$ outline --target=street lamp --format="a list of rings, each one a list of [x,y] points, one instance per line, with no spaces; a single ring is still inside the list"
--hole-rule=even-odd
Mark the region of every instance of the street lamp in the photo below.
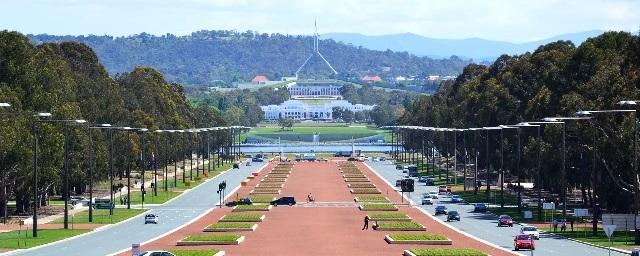
[[[38,188],[37,170],[38,166],[37,155],[38,142],[37,135],[37,123],[43,118],[50,117],[52,113],[45,112],[41,112],[34,115],[36,119],[32,124],[32,130],[34,138],[34,142],[33,149],[34,153],[33,178],[33,188],[34,198],[33,196],[34,204],[33,203],[32,236],[37,238],[37,219],[38,197],[38,191],[37,186]]]
[[[520,129],[517,127],[513,127],[506,125],[500,125],[501,130],[500,131],[501,160],[500,159],[501,165],[501,179],[500,183],[501,197],[501,208],[505,207],[504,206],[504,181],[505,177],[504,164],[504,130],[507,129]]]
[[[486,149],[485,147],[486,153],[485,158],[486,178],[486,199],[487,203],[489,203],[490,195],[490,186],[489,182],[490,176],[489,178],[490,171],[490,167],[489,163],[490,159],[489,148],[489,131],[494,130],[501,130],[503,129],[499,126],[495,127],[485,127],[481,128],[485,131],[486,139]]]
[[[521,167],[520,169],[521,161],[521,137],[520,135],[521,129],[518,129],[518,141],[517,143],[518,147],[517,168],[517,180],[518,184],[517,191],[517,202],[518,212],[521,212],[521,208],[522,202],[521,193],[522,189],[521,184]],[[509,126],[521,128],[532,127],[536,127],[538,132],[537,133],[538,139],[540,136],[540,131],[539,129],[540,125],[534,125],[526,123],[520,123],[515,125],[511,125]],[[541,211],[540,208],[539,211]]]

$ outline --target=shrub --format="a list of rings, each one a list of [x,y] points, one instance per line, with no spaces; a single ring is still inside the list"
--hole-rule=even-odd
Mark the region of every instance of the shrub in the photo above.
[[[190,187],[191,185],[191,181],[185,181],[184,184],[185,187]]]
[[[260,214],[245,214],[235,213],[232,213],[224,215],[221,221],[225,221],[229,222],[240,221],[244,222],[251,221],[257,222],[261,221],[264,215]]]
[[[202,179],[202,177],[198,176],[193,179],[196,181],[201,181]]]
[[[417,256],[485,256],[488,255],[484,253],[475,249],[459,248],[417,248],[415,249],[408,250]]]

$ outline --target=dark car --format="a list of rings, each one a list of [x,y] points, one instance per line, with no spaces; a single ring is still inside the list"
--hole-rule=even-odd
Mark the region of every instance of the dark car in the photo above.
[[[474,209],[473,212],[481,212],[483,213],[487,211],[487,208],[486,204],[482,203],[478,203],[474,205]]]
[[[398,187],[400,187],[402,182],[402,180],[396,180],[395,186]]]
[[[449,211],[447,214],[447,221],[451,221],[455,220],[460,221],[460,214],[456,211]]]
[[[287,205],[291,206],[296,204],[294,197],[282,197],[280,198],[275,200],[270,202],[270,204],[275,206],[282,205]]]
[[[347,161],[358,161],[358,159],[354,157],[349,157]]]
[[[237,201],[232,201],[228,202],[225,204],[226,206],[231,207],[239,205],[249,205],[253,204],[251,200],[252,199],[246,198],[241,198]]]
[[[498,227],[505,226],[513,227],[513,219],[508,215],[500,215],[498,219]]]
[[[264,159],[262,158],[254,157],[253,159],[252,157],[252,162],[264,162]]]
[[[435,215],[443,214],[447,214],[447,210],[446,206],[442,205],[438,205],[440,206],[436,206],[435,211]]]
[[[334,156],[335,157],[349,157],[351,156],[351,152],[347,152],[339,151],[335,153]]]

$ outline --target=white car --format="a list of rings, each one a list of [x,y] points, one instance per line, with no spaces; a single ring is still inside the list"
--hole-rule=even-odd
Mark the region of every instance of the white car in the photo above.
[[[434,191],[430,191],[428,194],[430,195],[432,199],[438,199],[439,197],[438,198],[438,193]]]
[[[136,255],[139,256],[174,256],[176,255],[172,253],[167,251],[149,251]]]
[[[522,226],[520,232],[522,234],[532,235],[533,236],[535,240],[539,240],[540,236],[539,232],[537,228],[533,226]]]
[[[145,215],[145,224],[151,223],[156,224],[158,224],[158,216],[154,214],[149,214]]]
[[[432,205],[434,202],[433,198],[429,195],[427,194],[423,196],[421,203],[423,205]]]

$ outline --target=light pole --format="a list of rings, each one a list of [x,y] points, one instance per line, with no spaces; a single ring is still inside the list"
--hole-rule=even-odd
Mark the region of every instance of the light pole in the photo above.
[[[478,153],[477,148],[477,131],[481,130],[483,128],[468,128],[469,130],[474,132],[474,155],[475,159],[474,166],[474,195],[477,195],[478,191],[478,163],[477,163],[479,151]]]
[[[62,120],[63,124],[64,134],[64,146],[63,169],[64,167],[63,176],[63,184],[64,210],[64,229],[68,229],[68,209],[69,193],[70,195],[69,188],[69,155],[69,142],[68,138],[69,136],[68,132],[69,128],[68,128],[72,123],[77,124],[83,124],[87,122],[84,120]]]
[[[521,149],[521,129],[518,129],[518,154],[517,171],[518,175],[517,200],[518,212],[520,213],[521,212],[522,200],[521,193],[522,189],[521,182],[521,154],[522,156]],[[537,134],[539,140],[540,134],[540,125],[534,125],[526,123],[520,123],[515,125],[511,125],[512,127],[525,128],[537,128]],[[540,216],[539,214],[539,219],[541,215],[541,210],[540,208],[538,209]],[[538,164],[538,173],[540,173],[540,169],[539,171],[540,166]],[[541,186],[538,186],[539,191],[539,195],[540,193]],[[538,176],[538,182],[539,180],[540,176],[539,178]]]
[[[37,153],[38,143],[37,130],[38,128],[37,123],[43,120],[40,118],[50,117],[51,113],[42,112],[35,115],[36,119],[32,124],[32,129],[34,140],[33,150],[34,152],[33,179],[33,191],[34,195],[33,199],[34,201],[33,208],[33,212],[32,237],[38,237],[37,228],[37,209],[39,204],[38,199],[38,181],[37,176],[38,170],[37,172],[38,160]]]
[[[3,223],[6,224],[8,215],[7,210],[8,212],[8,205],[7,207],[8,202],[7,197],[6,184],[5,180],[6,180],[4,171],[3,169],[2,178],[2,205]],[[0,103],[0,108],[6,108],[11,107],[11,104],[7,103]]]
[[[504,164],[504,130],[507,129],[518,129],[517,127],[513,127],[505,125],[500,125],[501,129],[502,128],[500,131],[501,160],[500,159],[501,165],[500,169],[501,175],[500,189],[501,191],[501,203],[500,205],[502,209],[504,206],[504,181],[505,177]]]
[[[487,203],[489,202],[490,198],[490,186],[489,182],[490,178],[490,166],[489,161],[490,163],[489,142],[489,132],[492,130],[502,130],[502,128],[498,126],[496,127],[485,127],[481,128],[485,131],[485,139],[486,145],[485,143],[486,148],[485,149],[486,153],[485,158],[486,178],[486,199]]]

